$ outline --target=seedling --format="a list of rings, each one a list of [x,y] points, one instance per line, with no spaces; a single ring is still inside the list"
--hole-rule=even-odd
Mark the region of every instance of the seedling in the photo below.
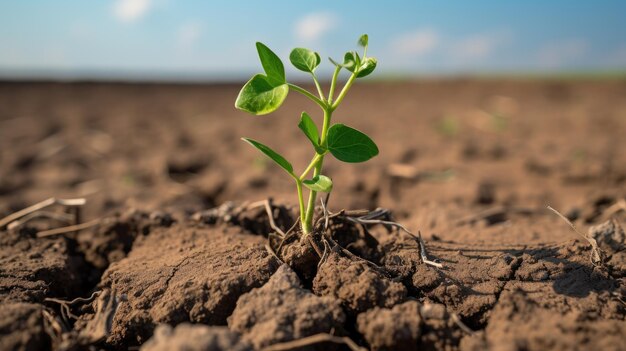
[[[348,163],[365,162],[378,154],[378,149],[375,143],[364,133],[343,124],[331,124],[332,114],[342,102],[355,80],[371,74],[377,66],[377,60],[372,57],[367,57],[368,35],[362,35],[357,42],[363,50],[362,57],[355,51],[346,52],[342,64],[330,59],[335,68],[330,84],[328,95],[324,94],[315,72],[321,61],[319,53],[303,48],[294,48],[289,55],[290,62],[298,69],[310,74],[316,87],[318,96],[301,87],[286,81],[284,66],[280,58],[265,45],[257,41],[256,46],[265,74],[256,74],[242,88],[235,103],[237,108],[255,115],[265,115],[277,110],[285,100],[291,89],[305,96],[319,105],[323,113],[321,133],[315,122],[306,112],[302,112],[298,126],[311,143],[315,153],[306,169],[299,176],[295,173],[292,164],[271,148],[255,140],[248,138],[241,138],[266,155],[291,176],[295,181],[299,203],[300,219],[302,230],[305,236],[311,232],[317,192],[331,193],[333,186],[333,181],[322,173],[324,158],[329,153],[339,160]],[[341,91],[335,96],[338,78],[342,69],[347,70],[350,74]],[[308,203],[304,203],[303,186],[309,189]]]

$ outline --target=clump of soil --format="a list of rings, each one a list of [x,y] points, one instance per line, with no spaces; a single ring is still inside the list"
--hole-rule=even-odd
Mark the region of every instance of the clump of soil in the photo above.
[[[118,346],[133,344],[140,344],[150,336],[155,325],[160,323],[177,324],[184,322],[204,323],[211,325],[224,325],[234,309],[238,298],[253,288],[262,286],[279,266],[278,261],[265,250],[263,237],[240,234],[235,230],[227,227],[196,228],[185,225],[174,225],[168,228],[160,228],[151,232],[149,236],[139,238],[126,258],[112,264],[104,274],[100,286],[125,296],[128,302],[121,303],[112,322],[112,331],[106,342]]]
[[[229,327],[243,335],[242,339],[250,342],[257,350],[273,344],[302,338],[320,333],[329,333],[333,331],[342,329],[345,321],[345,315],[338,300],[331,297],[320,297],[302,288],[299,278],[288,265],[283,264],[263,287],[255,289],[239,298],[237,306],[228,320]]]
[[[318,272],[313,281],[312,291],[316,294],[322,296],[330,296],[340,300],[343,306],[349,314],[357,314],[374,307],[390,307],[403,301],[407,295],[407,291],[404,285],[392,280],[380,271],[373,268],[363,261],[345,257],[332,250],[321,264]]]
[[[143,344],[140,351],[169,351],[173,350],[198,351],[251,351],[252,347],[247,343],[240,339],[240,335],[231,331],[225,327],[211,327],[204,325],[195,325],[187,323],[182,323],[174,328],[168,325],[160,325],[155,329],[153,337]]]
[[[359,315],[357,319],[358,330],[363,336],[372,350],[400,350],[404,351],[423,350],[443,350],[455,348],[461,338],[463,333],[455,323],[444,305],[431,303],[421,304],[416,301],[408,301],[390,308],[374,308]]]
[[[86,292],[83,284],[88,278],[89,271],[82,269],[84,262],[81,255],[72,250],[74,245],[69,239],[62,237],[36,238],[26,229],[16,232],[0,232],[0,301],[43,302],[45,297],[76,297]]]
[[[99,270],[104,271],[111,263],[116,262],[125,257],[130,250],[135,239],[139,236],[149,234],[152,228],[163,227],[168,227],[175,222],[174,218],[168,213],[160,212],[146,212],[134,209],[102,219],[98,225],[92,230],[88,230],[80,232],[76,239],[79,244],[79,249],[85,254],[85,260]]]
[[[419,303],[416,301],[410,301],[397,305],[390,309],[374,308],[358,315],[357,322],[358,331],[362,334],[372,350],[389,350],[408,351],[417,350],[418,343],[422,330],[422,322],[419,310]]]
[[[42,312],[43,306],[31,303],[11,302],[5,302],[1,304],[0,313],[0,350],[39,350],[49,348],[50,344],[46,334]]]
[[[491,321],[484,331],[464,340],[461,345],[461,350],[523,350],[527,351],[552,350],[623,350],[623,338],[626,332],[626,323],[623,319],[623,311],[620,320],[599,320],[579,311],[573,310],[566,312],[555,314],[553,308],[545,304],[538,303],[522,290],[514,289],[509,289],[502,294],[501,301],[493,310]]]

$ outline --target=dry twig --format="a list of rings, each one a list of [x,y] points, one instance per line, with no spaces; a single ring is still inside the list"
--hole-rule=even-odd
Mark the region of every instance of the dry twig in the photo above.
[[[6,226],[10,223],[32,213],[36,212],[48,207],[56,204],[68,207],[81,206],[87,202],[84,198],[68,199],[64,199],[50,198],[45,200],[9,215],[2,219],[0,219],[0,230]]]
[[[572,229],[575,232],[583,238],[590,244],[592,248],[590,258],[592,264],[597,265],[601,265],[604,261],[604,256],[605,258],[603,251],[599,247],[595,239],[582,234],[570,220],[555,209],[550,206],[546,207],[566,222]]]
[[[44,237],[62,234],[73,232],[75,232],[92,227],[99,224],[101,220],[99,219],[94,219],[94,220],[87,222],[79,224],[58,228],[47,230],[42,231],[38,232],[36,236],[39,238]]]

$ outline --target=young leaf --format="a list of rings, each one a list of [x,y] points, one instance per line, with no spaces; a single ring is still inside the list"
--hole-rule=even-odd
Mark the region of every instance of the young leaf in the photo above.
[[[256,45],[260,60],[264,69],[265,73],[274,84],[278,85],[286,82],[285,72],[283,64],[279,57],[266,46],[258,41]]]
[[[368,46],[368,36],[367,34],[363,34],[359,39],[358,41],[358,45],[365,48]]]
[[[235,107],[256,115],[262,115],[270,113],[278,109],[286,98],[289,91],[289,88],[287,84],[276,85],[265,76],[261,74],[257,74],[248,81],[241,90],[235,102]]]
[[[329,128],[327,139],[328,145],[328,150],[339,160],[344,162],[353,163],[363,162],[368,160],[377,155],[379,151],[375,143],[365,134],[357,130],[342,124],[335,124]]]
[[[333,184],[331,179],[329,177],[322,175],[318,175],[309,180],[304,180],[303,183],[305,186],[311,190],[319,192],[325,192],[327,193],[332,191]]]
[[[293,167],[290,162],[289,162],[282,156],[267,146],[261,143],[249,138],[242,138],[242,140],[248,143],[256,148],[279,165],[282,168],[295,178],[293,171]]]
[[[319,54],[311,50],[304,48],[296,48],[291,51],[289,58],[292,64],[298,69],[305,72],[313,72],[318,65],[320,64],[321,60]]]
[[[377,61],[376,59],[371,57],[367,57],[363,62],[360,67],[359,72],[357,75],[357,78],[361,78],[366,76],[372,73],[375,69],[377,65]]]
[[[306,112],[302,112],[301,119],[298,125],[298,127],[302,130],[306,137],[310,140],[318,154],[323,154],[326,150],[319,145],[319,136],[317,128],[314,122],[310,116]]]
[[[351,72],[354,72],[356,68],[360,66],[361,62],[360,56],[355,52],[347,52],[344,56],[344,62],[342,66],[344,67]]]

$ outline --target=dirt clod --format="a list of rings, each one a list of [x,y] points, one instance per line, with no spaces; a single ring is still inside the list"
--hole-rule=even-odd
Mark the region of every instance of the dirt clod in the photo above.
[[[113,290],[127,298],[127,302],[120,303],[112,324],[112,333],[106,341],[116,346],[125,343],[140,343],[150,336],[155,325],[159,323],[176,324],[184,322],[204,323],[214,325],[226,325],[226,319],[234,309],[238,298],[245,293],[264,284],[278,267],[278,263],[274,257],[269,255],[263,246],[264,241],[262,237],[240,234],[231,228],[215,227],[198,229],[181,224],[166,228],[160,228],[149,235],[138,239],[128,257],[111,265],[102,278],[101,287]]]
[[[284,264],[276,271],[272,277],[263,287],[255,289],[241,296],[233,313],[228,321],[229,327],[243,335],[243,340],[249,341],[257,349],[273,344],[302,338],[320,333],[327,333],[342,328],[345,321],[345,315],[338,300],[331,297],[319,297],[302,288],[299,279],[289,266]]]
[[[0,350],[10,350],[21,351],[40,350],[49,347],[50,341],[45,332],[44,324],[42,314],[43,307],[41,305],[29,303],[0,303]]]
[[[173,328],[168,325],[160,325],[156,328],[153,336],[141,347],[140,351],[236,351],[248,351],[252,350],[251,346],[240,339],[240,335],[229,330],[225,327],[214,327],[203,325],[195,325],[187,323],[183,323]]]
[[[392,350],[405,351],[418,350],[418,343],[421,332],[421,319],[419,311],[419,303],[415,301],[409,301],[395,306],[390,309],[378,308],[374,308],[358,315],[357,320],[358,331],[362,334],[372,350]]]
[[[403,284],[391,280],[362,261],[358,261],[344,257],[335,252],[331,252],[321,266],[313,282],[313,293],[322,296],[331,296],[340,300],[349,313],[360,313],[374,307],[391,307],[403,301],[406,297],[407,291]]]

